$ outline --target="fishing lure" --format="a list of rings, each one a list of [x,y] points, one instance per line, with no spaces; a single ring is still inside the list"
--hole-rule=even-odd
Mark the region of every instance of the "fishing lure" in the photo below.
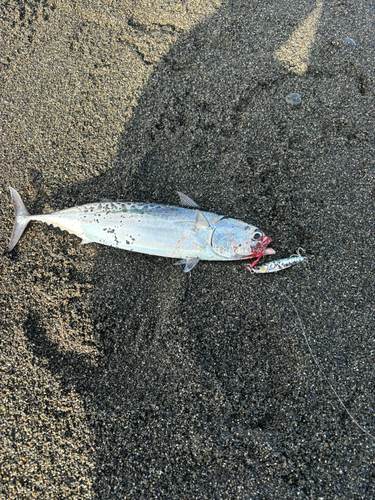
[[[16,217],[15,223],[9,244],[9,251],[13,250],[30,220],[45,222],[80,237],[83,244],[94,242],[145,254],[181,259],[176,265],[183,264],[185,273],[191,271],[200,260],[221,261],[255,259],[251,266],[254,272],[275,272],[301,262],[304,258],[277,261],[258,268],[253,268],[262,256],[274,254],[275,250],[267,248],[272,239],[256,227],[238,220],[214,213],[201,211],[198,206],[191,198],[179,192],[181,207],[157,204],[106,201],[78,206],[47,214],[30,215],[17,191],[9,187]]]
[[[305,251],[300,247],[295,254],[288,258],[281,259],[274,261],[268,263],[261,266],[257,266],[253,267],[252,265],[248,266],[247,265],[247,269],[253,273],[270,273],[277,272],[300,263],[307,261],[307,257],[301,255],[299,251]]]

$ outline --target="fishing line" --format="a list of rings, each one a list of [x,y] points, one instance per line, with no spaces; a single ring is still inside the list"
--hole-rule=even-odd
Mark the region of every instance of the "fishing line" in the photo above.
[[[297,318],[305,341],[308,347],[308,349],[322,379],[327,383],[331,390],[334,394],[339,402],[341,406],[350,418],[355,425],[363,432],[370,437],[375,440],[375,435],[372,434],[363,427],[349,410],[344,403],[343,400],[321,367],[316,356],[313,351],[313,350],[301,318],[299,313],[294,303],[290,297],[286,293],[281,291],[277,288],[269,285],[264,282],[264,280],[259,277],[259,278],[263,285],[271,291],[285,297],[285,298],[291,306],[295,313]]]

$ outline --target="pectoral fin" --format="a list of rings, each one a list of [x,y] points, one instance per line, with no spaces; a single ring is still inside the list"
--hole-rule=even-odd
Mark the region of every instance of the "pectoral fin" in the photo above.
[[[196,202],[186,195],[180,192],[177,192],[180,198],[180,204],[183,206],[194,208],[199,208],[199,206]]]
[[[184,272],[186,272],[186,273],[192,270],[198,263],[200,259],[198,258],[200,257],[193,257],[195,258],[183,259],[175,263],[174,265],[185,265]]]
[[[195,225],[197,229],[203,229],[211,227],[208,221],[204,215],[198,209],[196,212],[195,221]]]

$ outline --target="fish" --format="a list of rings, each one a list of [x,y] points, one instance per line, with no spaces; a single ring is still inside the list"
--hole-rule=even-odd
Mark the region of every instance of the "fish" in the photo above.
[[[69,208],[46,214],[30,215],[19,194],[14,188],[10,187],[11,198],[15,212],[15,222],[8,248],[9,252],[15,247],[29,222],[34,221],[44,222],[81,238],[81,244],[97,243],[124,249],[128,251],[169,258],[180,259],[175,265],[184,265],[184,272],[190,272],[201,260],[212,261],[223,261],[256,259],[251,265],[252,268],[263,256],[275,254],[275,250],[268,247],[272,239],[257,227],[236,219],[201,210],[197,203],[185,194],[179,192],[180,206],[151,203],[102,201]],[[268,272],[260,270],[255,272]]]

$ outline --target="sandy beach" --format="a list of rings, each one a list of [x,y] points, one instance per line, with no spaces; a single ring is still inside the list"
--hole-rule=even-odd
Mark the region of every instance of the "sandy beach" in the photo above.
[[[373,0],[265,1],[176,0],[8,1],[0,9],[0,238],[2,250],[0,280],[0,415],[0,500],[44,499],[369,499],[375,497],[375,440],[355,426],[319,373],[305,342],[296,313],[283,292],[294,302],[320,366],[358,422],[375,437],[374,341],[375,209],[375,112],[374,61],[375,4]],[[205,210],[247,221],[271,236],[277,254],[262,261],[288,257],[302,246],[309,261],[280,273],[253,276],[242,262],[201,262],[187,275],[169,259],[138,254],[96,244],[81,245],[79,238],[41,223],[32,223],[12,253],[6,251],[14,221],[8,186],[18,189],[30,213],[39,214],[105,199],[179,204],[177,190],[187,194]],[[284,98],[297,92],[302,103],[293,105]]]

